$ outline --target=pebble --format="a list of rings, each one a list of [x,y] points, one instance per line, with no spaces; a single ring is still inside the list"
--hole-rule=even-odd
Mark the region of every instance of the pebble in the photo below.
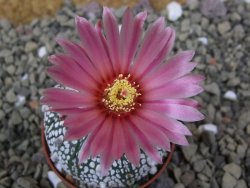
[[[39,48],[38,51],[38,56],[41,58],[47,55],[47,51],[45,46],[43,46]]]
[[[37,49],[37,43],[30,41],[26,43],[25,48],[25,52],[27,53],[31,52],[36,49]]]
[[[14,65],[11,65],[6,68],[8,69],[6,69],[9,74],[12,75],[15,73],[16,69]]]
[[[238,181],[234,178],[236,177],[234,177],[228,173],[226,173],[223,175],[222,182],[222,188],[234,188],[236,186],[237,182]]]
[[[237,183],[235,187],[236,188],[247,188],[247,184],[245,180],[241,179],[242,180],[237,181]]]
[[[232,101],[237,101],[237,96],[235,92],[231,90],[229,90],[224,94],[224,98]]]
[[[52,184],[54,188],[58,188],[58,185],[62,182],[60,178],[54,173],[56,172],[50,171],[48,173],[48,178],[49,180]]]
[[[182,153],[183,153],[186,160],[189,161],[191,160],[192,156],[194,156],[197,150],[198,146],[196,144],[192,144],[188,146],[185,146],[181,147],[182,151]]]
[[[217,17],[226,15],[227,10],[225,4],[224,6],[224,2],[220,0],[205,0],[201,1],[201,12],[205,15],[209,17]]]
[[[228,164],[227,164],[222,168],[226,171],[225,172],[230,174],[236,178],[236,179],[240,179],[238,178],[242,175],[241,174],[242,171],[240,166],[236,164],[232,163]]]
[[[219,87],[217,83],[213,82],[213,83],[208,84],[204,86],[204,87],[206,91],[215,95],[220,96],[220,94],[221,92]]]
[[[9,122],[10,125],[16,125],[21,123],[22,121],[22,120],[18,111],[13,111],[10,117]]]
[[[185,188],[185,186],[181,183],[177,183],[179,184],[175,184],[174,187],[175,188]]]
[[[200,126],[199,127],[199,132],[202,133],[204,131],[208,131],[213,133],[216,134],[218,133],[218,126],[214,124],[210,123],[206,124],[204,124]]]
[[[199,36],[198,41],[205,45],[208,45],[208,39],[205,37],[200,37]]]
[[[181,177],[182,178],[180,178],[182,183],[186,186],[187,186],[193,182],[195,178],[195,173],[192,171],[188,171],[184,173]]]
[[[239,24],[237,25],[233,28],[233,34],[236,39],[240,39],[244,38],[245,34],[245,31],[243,26]]]
[[[10,22],[5,19],[1,19],[0,22],[0,26],[6,31],[10,30],[11,26]]]
[[[16,98],[15,106],[18,107],[24,105],[26,101],[26,97],[21,95],[17,95],[17,100]]]
[[[187,4],[189,9],[192,10],[194,10],[198,8],[199,6],[199,1],[197,0],[187,0]]]
[[[177,182],[180,182],[180,179],[182,172],[180,168],[177,167],[173,169],[174,176]]]
[[[12,55],[12,52],[11,51],[7,49],[4,49],[0,51],[0,57],[6,58]]]
[[[14,103],[16,99],[16,96],[13,89],[10,89],[6,94],[6,98],[9,103]]]
[[[205,160],[197,160],[199,161],[195,161],[193,167],[196,172],[200,172],[205,168],[206,162]]]
[[[4,111],[0,109],[0,122],[5,116],[5,115]]]
[[[39,188],[37,184],[37,181],[29,177],[21,177],[17,179],[17,184],[21,186],[23,188]]]
[[[221,35],[223,35],[229,31],[231,30],[231,26],[230,22],[226,21],[225,22],[219,23],[218,26],[218,30]]]
[[[247,134],[249,134],[250,136],[250,124],[249,124],[246,129],[247,130]]]
[[[168,18],[170,21],[175,21],[179,19],[182,16],[183,12],[182,7],[178,2],[172,1],[174,2],[170,2],[167,6]]]

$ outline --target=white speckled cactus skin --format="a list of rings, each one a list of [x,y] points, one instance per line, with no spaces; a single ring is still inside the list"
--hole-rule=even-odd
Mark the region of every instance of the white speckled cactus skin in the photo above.
[[[78,187],[85,185],[93,187],[130,187],[133,185],[138,184],[138,182],[149,175],[153,175],[158,171],[157,164],[153,161],[142,151],[141,154],[140,166],[136,167],[127,160],[124,155],[120,160],[115,160],[106,176],[101,176],[100,161],[99,157],[89,159],[83,163],[79,165],[78,162],[78,153],[85,139],[78,140],[74,141],[65,141],[63,140],[66,129],[63,125],[63,121],[57,113],[47,111],[44,114],[44,130],[47,143],[51,153],[51,157],[52,161],[56,164],[60,164],[64,172],[72,176],[76,181]],[[160,150],[159,151],[162,157],[166,157],[167,153]]]

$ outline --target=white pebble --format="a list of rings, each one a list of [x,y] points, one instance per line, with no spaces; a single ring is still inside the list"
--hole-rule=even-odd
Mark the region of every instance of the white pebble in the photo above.
[[[199,130],[200,132],[207,131],[214,132],[212,133],[216,134],[218,133],[218,129],[217,126],[211,123],[207,123],[209,124],[206,124],[199,126]]]
[[[48,171],[48,178],[49,180],[52,184],[54,188],[55,188],[59,185],[58,184],[62,182],[60,178],[55,174],[56,173],[52,171]]]
[[[26,99],[26,97],[21,95],[18,95],[17,97],[17,101],[15,103],[16,108],[17,107],[21,106],[25,103]]]
[[[250,3],[250,0],[245,0],[246,3]]]
[[[178,19],[182,16],[183,12],[182,8],[180,4],[176,2],[172,2],[168,4],[166,8],[167,8],[168,15],[168,19],[171,21],[176,21]]]
[[[198,41],[205,45],[209,44],[208,43],[208,39],[205,37],[202,37],[198,38]]]
[[[24,81],[28,79],[28,74],[26,74],[28,73],[24,74],[21,78],[22,81]]]
[[[46,54],[47,56],[47,51],[45,46],[41,47],[38,49],[38,56],[41,58],[45,56]]]
[[[237,96],[235,92],[230,90],[228,91],[224,94],[224,98],[229,100],[236,101],[237,101]]]

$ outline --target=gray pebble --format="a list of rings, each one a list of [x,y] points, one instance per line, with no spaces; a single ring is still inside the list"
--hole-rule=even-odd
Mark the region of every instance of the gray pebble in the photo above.
[[[186,160],[189,161],[191,160],[192,156],[194,156],[197,150],[198,146],[195,144],[191,144],[193,145],[185,146],[184,146],[181,148],[183,153]]]
[[[1,19],[0,22],[0,27],[1,27],[6,31],[8,31],[11,27],[11,25],[9,21],[5,19]]]
[[[12,75],[15,73],[16,69],[14,65],[11,65],[6,68],[6,69],[9,74]]]
[[[0,120],[2,120],[5,116],[5,115],[4,111],[0,109]]]
[[[182,172],[180,168],[177,167],[173,169],[174,176],[177,182],[180,182],[180,179]]]
[[[233,34],[236,39],[241,39],[245,36],[245,32],[244,27],[240,24],[238,25],[236,25],[233,29]]]
[[[181,177],[181,182],[186,186],[187,186],[193,182],[195,178],[195,173],[192,171],[186,171]]]
[[[247,134],[249,134],[250,136],[250,123],[246,128]]]
[[[33,179],[30,177],[21,177],[17,179],[17,184],[21,186],[23,188],[39,188],[37,185],[37,181]]]
[[[226,21],[225,22],[219,23],[218,26],[218,30],[221,35],[223,35],[227,32],[231,30],[231,26],[230,22]]]
[[[26,107],[25,107],[21,109],[20,110],[20,115],[21,115],[23,119],[27,119],[30,115],[31,113],[30,109]]]
[[[187,3],[188,7],[190,10],[194,10],[198,8],[199,6],[199,1],[197,0],[188,0]]]
[[[234,188],[237,183],[237,180],[233,176],[226,172],[223,177],[222,180],[222,188]]]
[[[11,125],[16,125],[21,123],[22,121],[22,119],[18,111],[13,111],[10,118],[9,123]]]
[[[197,160],[199,161],[195,161],[193,167],[196,172],[200,172],[205,168],[206,162],[205,160]]]
[[[6,98],[9,103],[14,103],[16,99],[16,96],[13,89],[10,89],[6,94]]]
[[[221,92],[219,87],[217,83],[213,82],[213,83],[205,85],[204,87],[206,91],[215,95],[220,96]]]
[[[177,183],[179,184],[175,184],[174,187],[175,188],[185,188],[185,186],[181,183]]]
[[[240,179],[242,180],[237,181],[237,183],[235,187],[236,188],[247,188],[247,184],[245,180],[244,179]]]
[[[33,51],[37,49],[38,46],[37,43],[30,41],[26,43],[25,48],[25,52],[27,52],[28,53]]]
[[[236,179],[240,179],[238,178],[242,175],[241,174],[242,171],[240,166],[236,164],[232,163],[225,165],[223,168],[225,171],[226,172],[230,174],[236,178]]]

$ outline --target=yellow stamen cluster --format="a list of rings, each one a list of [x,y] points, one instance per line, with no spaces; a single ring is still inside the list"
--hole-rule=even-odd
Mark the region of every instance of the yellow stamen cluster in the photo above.
[[[104,97],[102,100],[106,107],[110,110],[114,112],[120,113],[127,112],[133,110],[136,103],[135,102],[136,97],[140,96],[141,95],[138,91],[138,89],[139,85],[136,85],[135,82],[132,83],[128,80],[130,76],[125,77],[121,74],[119,74],[118,78],[114,80],[112,84],[108,84],[107,88],[104,91]]]

